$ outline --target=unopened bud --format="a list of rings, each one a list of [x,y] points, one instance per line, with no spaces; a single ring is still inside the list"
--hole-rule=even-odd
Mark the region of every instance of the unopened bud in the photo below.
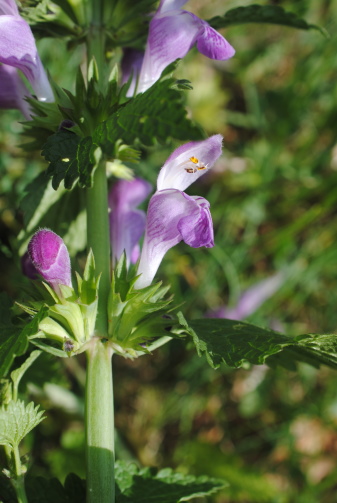
[[[58,291],[58,285],[64,285],[72,287],[71,278],[71,270],[69,253],[62,239],[56,234],[50,230],[44,229],[36,232],[29,243],[28,248],[28,252],[32,262],[36,270],[53,288],[53,289]]]

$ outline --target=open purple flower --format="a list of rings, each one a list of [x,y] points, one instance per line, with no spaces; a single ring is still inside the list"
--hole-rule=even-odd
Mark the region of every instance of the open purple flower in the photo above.
[[[110,232],[114,262],[120,258],[125,249],[128,265],[130,262],[134,263],[138,260],[140,251],[138,243],[145,229],[146,216],[144,212],[135,208],[147,198],[151,191],[152,187],[147,181],[137,178],[131,181],[120,180],[115,183],[109,194],[110,222]]]
[[[43,229],[36,232],[29,242],[28,249],[29,256],[33,265],[38,273],[49,283],[56,292],[60,291],[58,287],[60,285],[72,286],[71,277],[71,270],[69,254],[65,244],[59,236],[50,230],[46,229]]]
[[[16,68],[5,65],[0,65],[0,109],[19,109],[28,121],[30,118],[30,109],[28,103],[24,99],[25,96],[30,96],[30,93],[21,79]]]
[[[16,4],[14,0],[0,0],[0,63],[16,68],[22,71],[25,76],[29,80],[36,95],[39,100],[50,102],[54,101],[53,93],[41,61],[38,54],[34,38],[31,30],[27,22],[20,17]]]
[[[176,59],[184,57],[195,44],[200,53],[212,59],[219,60],[226,60],[232,57],[235,53],[233,47],[216,31],[205,21],[199,18],[190,12],[180,9],[187,2],[184,0],[161,0],[159,7],[150,23],[148,39],[143,62],[139,77],[138,92],[143,92],[156,82],[165,68]]]
[[[190,142],[176,149],[167,160],[159,174],[157,182],[157,191],[151,199],[148,208],[145,237],[137,273],[141,275],[135,284],[135,288],[142,288],[150,285],[165,254],[171,247],[182,241],[194,248],[214,246],[213,226],[209,208],[209,202],[201,197],[187,195],[183,190],[196,180],[212,166],[221,154],[222,148],[222,135],[214,135],[206,140],[198,142]]]

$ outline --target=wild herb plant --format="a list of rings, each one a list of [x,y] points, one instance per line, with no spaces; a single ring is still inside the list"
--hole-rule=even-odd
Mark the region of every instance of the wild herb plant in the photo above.
[[[149,501],[172,503],[210,495],[225,487],[228,481],[205,476],[196,477],[165,469],[158,471],[115,460],[112,364],[117,358],[149,358],[156,349],[174,340],[193,345],[199,356],[205,356],[211,367],[218,368],[223,363],[236,368],[249,364],[290,366],[299,361],[336,367],[336,337],[332,335],[287,335],[269,328],[262,328],[240,321],[255,309],[285,281],[285,273],[279,273],[248,290],[233,309],[223,308],[200,319],[186,320],[183,308],[170,293],[170,285],[156,281],[156,275],[167,252],[182,241],[193,248],[211,248],[215,245],[210,205],[206,198],[185,192],[191,184],[210,171],[222,155],[223,137],[216,131],[207,138],[201,126],[191,118],[185,106],[185,93],[193,93],[193,83],[175,77],[177,68],[183,74],[185,56],[195,46],[201,54],[213,60],[226,61],[234,57],[235,40],[228,42],[217,30],[246,23],[275,24],[306,30],[317,27],[275,5],[254,5],[236,8],[206,21],[183,9],[185,2],[177,0],[142,0],[138,2],[115,0],[63,0],[32,2],[18,7],[13,0],[0,0],[0,105],[4,108],[18,108],[25,117],[24,133],[31,141],[22,146],[28,150],[39,150],[48,165],[29,185],[21,206],[25,226],[19,237],[22,271],[31,281],[31,288],[18,300],[2,295],[1,309],[0,360],[1,377],[0,442],[4,447],[6,461],[0,487],[1,501],[83,501],[104,503]],[[22,378],[31,365],[37,365],[43,351],[61,360],[75,359],[84,352],[87,358],[85,391],[86,481],[70,474],[63,487],[58,481],[25,477],[30,463],[20,451],[21,442],[46,416],[40,408],[19,398],[18,389]],[[69,52],[81,50],[81,64],[70,77],[71,89],[60,87],[45,70],[38,54],[33,33],[43,37],[66,38]],[[158,150],[173,139],[181,143],[157,170],[156,188],[152,186],[153,174],[137,173],[138,165],[148,149]],[[57,212],[64,206],[70,208],[68,226],[62,237],[57,232]],[[69,231],[76,221],[85,219],[86,237]],[[85,249],[86,253],[84,268],[75,257]],[[146,214],[140,207],[149,198]]]

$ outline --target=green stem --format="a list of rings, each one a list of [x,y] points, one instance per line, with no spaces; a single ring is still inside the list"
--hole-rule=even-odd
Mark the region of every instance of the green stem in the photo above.
[[[106,69],[105,46],[106,35],[105,33],[104,20],[105,19],[104,12],[104,0],[92,0],[91,5],[92,13],[87,38],[88,65],[92,58],[95,58],[98,70],[99,76],[98,84],[102,91],[104,88],[105,77]]]
[[[15,446],[12,452],[14,463],[16,477],[12,479],[12,484],[16,492],[18,503],[28,503],[25,490],[24,481],[24,477],[22,474],[22,467],[21,463],[19,450],[18,446]]]
[[[114,468],[114,422],[113,399],[112,370],[111,359],[112,351],[105,342],[108,331],[108,319],[107,304],[110,287],[111,275],[110,241],[108,207],[107,181],[104,162],[100,162],[94,174],[93,188],[87,190],[87,221],[88,247],[92,248],[94,254],[96,271],[101,274],[99,287],[98,312],[96,321],[95,334],[90,343],[87,353],[86,402],[86,452],[87,474],[87,503],[114,503],[115,493]]]
[[[88,247],[92,248],[95,260],[95,271],[101,275],[99,287],[98,312],[96,323],[96,332],[101,336],[106,337],[108,329],[107,310],[107,305],[111,279],[110,239],[108,207],[108,197],[107,180],[105,168],[105,163],[101,162],[98,166],[94,174],[93,187],[87,190],[87,227]]]
[[[91,346],[87,353],[87,357],[86,406],[85,412],[86,418],[86,435],[87,451],[86,455],[87,471],[87,503],[114,503],[115,499],[114,464],[114,421],[112,375],[112,369],[111,360],[112,352],[107,343],[102,342],[102,339],[94,337],[91,342]]]

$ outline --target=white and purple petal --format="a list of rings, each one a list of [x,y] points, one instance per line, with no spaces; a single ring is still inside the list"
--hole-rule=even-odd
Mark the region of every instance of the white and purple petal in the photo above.
[[[180,10],[182,6],[186,4],[188,0],[161,0],[156,14],[161,14],[165,12],[176,10]]]
[[[150,23],[148,39],[142,67],[139,78],[137,92],[144,92],[158,80],[163,70],[171,63],[177,59],[185,56],[196,42],[198,36],[203,30],[200,20],[196,17],[192,17],[189,12],[178,10],[156,14]]]
[[[213,236],[213,225],[209,210],[209,203],[205,199],[198,197],[192,197],[176,189],[169,189],[156,192],[150,201],[147,214],[146,231],[139,265],[137,273],[141,275],[134,286],[137,288],[142,288],[150,285],[164,256],[169,249],[177,244],[182,240],[191,246],[197,248],[202,246],[211,247],[214,245]]]
[[[146,216],[144,212],[135,208],[147,198],[152,189],[152,185],[138,177],[132,181],[120,180],[114,184],[109,194],[110,222],[110,232],[114,261],[118,261],[125,249],[128,264],[129,262],[135,263],[139,257],[139,247],[138,243],[145,230]]]
[[[221,154],[223,137],[219,134],[209,137],[208,139],[196,142],[190,142],[180,146],[171,154],[161,169],[157,181],[157,190],[162,190],[172,188],[183,191],[184,190],[212,167]]]
[[[15,1],[16,0],[0,0],[0,15],[6,15],[19,16],[19,13],[17,5]]]
[[[211,59],[216,60],[226,60],[234,56],[235,52],[234,48],[232,47],[224,37],[215,30],[205,21],[201,20],[204,29],[202,33],[198,36],[197,41],[197,48],[200,53]]]
[[[30,28],[26,21],[18,16],[8,15],[2,15],[0,18],[0,62],[21,70],[30,82],[37,97],[40,101],[45,101],[50,102],[54,100],[53,93],[47,77],[38,54],[34,38]]]

